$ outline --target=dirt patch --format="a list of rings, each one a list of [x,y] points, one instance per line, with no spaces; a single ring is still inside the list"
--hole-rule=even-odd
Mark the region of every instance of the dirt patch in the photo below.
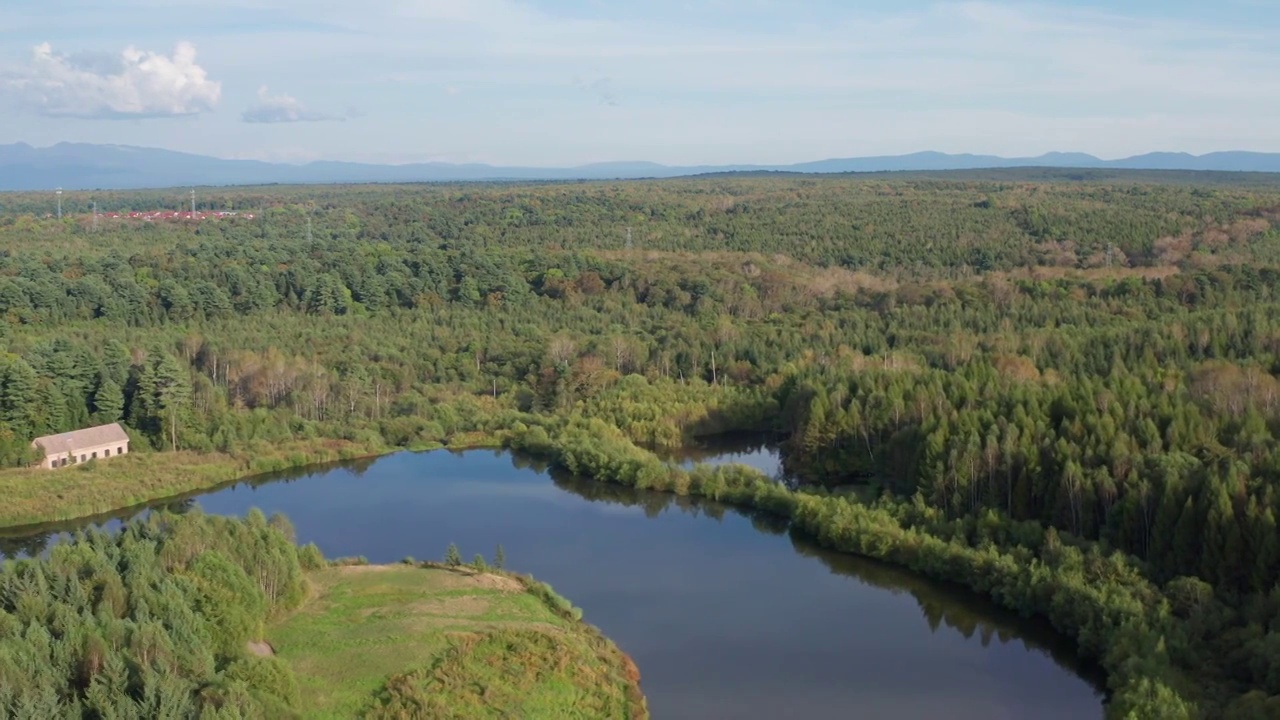
[[[525,588],[519,581],[511,578],[478,571],[465,567],[442,567],[436,568],[443,572],[439,580],[441,589],[466,589],[477,588],[507,592],[523,592]]]
[[[520,592],[524,591],[524,586],[517,580],[507,577],[485,573],[473,576],[473,580],[477,586],[485,588],[498,590],[504,592]]]
[[[350,565],[346,566],[339,566],[332,568],[340,574],[357,574],[373,572],[383,572],[389,570],[396,566],[384,565]]]
[[[250,654],[259,657],[274,657],[275,653],[274,649],[268,642],[256,642],[250,641],[247,645],[247,649]]]

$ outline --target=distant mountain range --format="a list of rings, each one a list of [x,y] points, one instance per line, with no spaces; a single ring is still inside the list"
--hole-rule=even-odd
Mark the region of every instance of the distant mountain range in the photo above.
[[[788,165],[669,166],[646,162],[612,162],[560,168],[503,167],[480,164],[428,163],[385,165],[322,161],[296,165],[246,160],[230,160],[159,149],[127,146],[62,143],[42,149],[21,143],[0,146],[0,190],[89,189],[124,189],[193,186],[330,183],[385,183],[439,181],[616,179],[661,178],[733,172],[853,173],[859,172],[966,170],[1021,167],[1280,172],[1280,153],[1218,152],[1198,156],[1184,153],[1153,153],[1115,160],[1103,160],[1088,154],[1055,152],[1036,157],[1012,158],[984,155],[925,152],[904,155],[832,159]]]

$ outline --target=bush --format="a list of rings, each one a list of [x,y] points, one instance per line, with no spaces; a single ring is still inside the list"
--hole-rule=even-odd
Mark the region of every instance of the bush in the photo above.
[[[299,561],[303,570],[310,571],[319,570],[327,565],[325,558],[319,548],[313,543],[309,543],[301,547],[298,552]]]

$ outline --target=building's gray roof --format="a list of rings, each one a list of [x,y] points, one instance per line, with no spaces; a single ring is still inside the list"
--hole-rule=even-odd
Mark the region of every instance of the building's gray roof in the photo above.
[[[34,440],[34,444],[43,449],[46,454],[65,452],[73,453],[83,449],[118,443],[124,443],[129,441],[128,435],[118,423],[88,428],[55,435],[41,437]]]

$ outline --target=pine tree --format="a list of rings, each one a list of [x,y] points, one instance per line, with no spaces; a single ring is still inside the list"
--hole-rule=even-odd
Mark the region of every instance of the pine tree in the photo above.
[[[484,571],[488,569],[487,564],[482,554],[477,553],[473,558],[472,565],[477,571]]]
[[[1189,496],[1185,502],[1174,532],[1172,553],[1175,563],[1176,573],[1193,576],[1199,569],[1199,559],[1203,551],[1202,538],[1202,530],[1198,515],[1192,500]]]
[[[60,433],[73,429],[70,424],[67,411],[68,403],[57,383],[45,380],[40,383],[35,392],[36,420],[33,427],[34,432],[40,435]]]
[[[462,561],[459,549],[454,543],[450,543],[446,551],[445,560],[445,564],[452,566],[458,566],[462,564]]]
[[[502,545],[498,543],[494,557],[494,567],[500,570],[504,568],[505,564],[505,553]]]
[[[144,397],[145,410],[153,429],[163,437],[167,435],[171,449],[176,450],[178,446],[177,438],[180,418],[186,411],[192,395],[188,374],[171,355],[160,351],[154,351],[139,381],[139,388]]]
[[[29,364],[20,358],[14,358],[3,371],[0,377],[0,419],[4,420],[18,437],[34,437],[36,418],[36,394],[38,377]]]
[[[96,418],[101,423],[110,423],[119,421],[123,416],[125,402],[122,388],[115,380],[104,374],[100,379],[93,398]]]
[[[103,349],[102,374],[113,381],[120,387],[128,380],[131,363],[131,359],[128,347],[114,338],[106,341]]]

